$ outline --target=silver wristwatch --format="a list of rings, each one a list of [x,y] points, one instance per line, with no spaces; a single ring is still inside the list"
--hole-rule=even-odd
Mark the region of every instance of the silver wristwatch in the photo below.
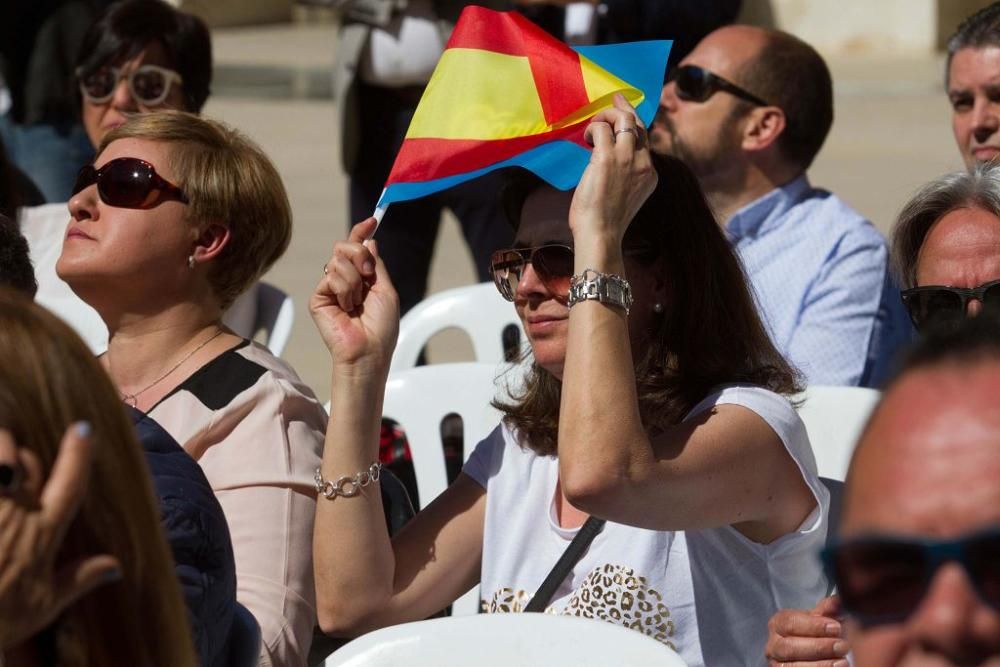
[[[613,274],[604,274],[588,268],[581,274],[575,275],[571,280],[567,303],[569,307],[586,300],[594,300],[621,308],[628,314],[633,301],[630,285],[623,277]]]

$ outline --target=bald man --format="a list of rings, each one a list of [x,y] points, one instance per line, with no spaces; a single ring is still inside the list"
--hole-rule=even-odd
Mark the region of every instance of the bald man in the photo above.
[[[660,110],[649,132],[652,150],[682,158],[693,170],[740,255],[758,299],[764,319],[779,350],[801,370],[810,384],[878,386],[887,377],[896,348],[911,335],[909,325],[888,275],[888,252],[885,239],[866,219],[833,194],[812,187],[805,173],[825,140],[833,119],[832,81],[826,63],[812,47],[787,33],[748,26],[726,26],[707,35],[671,74],[662,92]]]
[[[929,338],[914,354],[906,371],[883,396],[855,452],[848,476],[839,543],[829,550],[832,572],[849,616],[848,631],[857,667],[880,667],[894,665],[1000,665],[1000,408],[1000,331],[996,318],[984,315],[967,321],[962,331]]]

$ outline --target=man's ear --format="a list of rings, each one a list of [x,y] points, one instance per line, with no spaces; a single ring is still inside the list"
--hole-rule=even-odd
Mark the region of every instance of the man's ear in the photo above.
[[[195,241],[192,253],[195,262],[204,262],[212,259],[220,254],[230,241],[230,233],[228,226],[218,223],[210,223],[202,229]]]
[[[747,151],[758,151],[766,149],[774,144],[785,129],[786,123],[785,113],[777,106],[764,106],[755,108],[750,112],[744,128],[742,148]]]

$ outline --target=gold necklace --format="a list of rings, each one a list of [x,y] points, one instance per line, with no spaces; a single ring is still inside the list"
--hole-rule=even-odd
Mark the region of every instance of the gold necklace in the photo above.
[[[218,337],[223,333],[223,329],[219,328],[215,334],[200,344],[178,362],[165,373],[154,381],[142,389],[134,393],[129,394],[119,390],[123,402],[131,407],[136,408],[138,396],[152,388],[169,376],[196,353]]]

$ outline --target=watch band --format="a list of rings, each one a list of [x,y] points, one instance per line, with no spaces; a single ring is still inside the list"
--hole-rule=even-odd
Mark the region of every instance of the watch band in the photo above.
[[[577,303],[588,300],[594,300],[621,308],[628,314],[633,301],[630,285],[626,279],[616,274],[604,274],[588,268],[582,274],[574,275],[571,280],[567,303],[570,308]]]

